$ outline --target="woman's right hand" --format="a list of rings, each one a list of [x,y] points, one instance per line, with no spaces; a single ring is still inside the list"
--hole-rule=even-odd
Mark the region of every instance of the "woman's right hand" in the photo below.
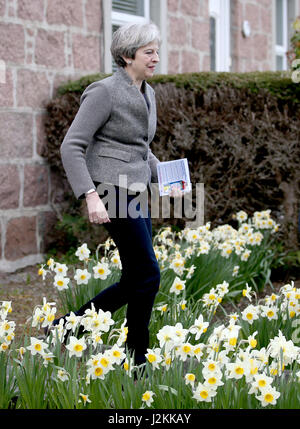
[[[90,222],[100,224],[108,222],[111,222],[108,215],[107,211],[104,205],[97,192],[96,191],[90,193],[86,195],[86,201],[88,210],[88,214]]]

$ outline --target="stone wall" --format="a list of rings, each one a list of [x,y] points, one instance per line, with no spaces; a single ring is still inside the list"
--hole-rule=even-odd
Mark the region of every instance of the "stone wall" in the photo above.
[[[232,26],[231,25],[232,70],[240,72],[261,71],[274,69],[274,59],[273,20],[273,10],[274,4],[273,0],[232,0],[231,20]],[[246,20],[250,23],[251,33],[250,37],[244,37],[241,31],[242,22]]]
[[[168,73],[175,73],[210,71],[209,42],[209,12],[207,0],[168,0]]]
[[[51,177],[48,165],[41,156],[41,150],[45,140],[43,125],[46,104],[53,96],[58,85],[62,82],[100,71],[102,60],[102,26],[101,1],[95,0],[12,0],[0,0],[0,59],[5,62],[5,82],[0,83],[0,143],[1,147],[0,164],[0,271],[13,271],[17,268],[41,261],[47,241],[47,231],[51,229],[56,217],[52,209],[51,191],[56,179]]]

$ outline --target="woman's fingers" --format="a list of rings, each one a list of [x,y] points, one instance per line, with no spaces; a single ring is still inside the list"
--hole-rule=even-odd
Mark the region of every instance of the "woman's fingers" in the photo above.
[[[105,223],[110,221],[108,214],[105,207],[98,194],[96,192],[87,195],[86,199],[89,217],[90,222],[100,224]]]

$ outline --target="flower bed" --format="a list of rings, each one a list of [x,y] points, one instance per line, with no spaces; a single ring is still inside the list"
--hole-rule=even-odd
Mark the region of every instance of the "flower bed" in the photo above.
[[[53,284],[59,291],[61,306],[70,313],[65,326],[50,327],[57,313],[56,303],[45,300],[34,310],[30,321],[31,332],[19,345],[13,342],[15,323],[9,320],[13,304],[9,301],[2,302],[0,313],[0,408],[62,409],[87,408],[107,409],[148,408],[160,409],[227,408],[299,408],[300,391],[299,307],[300,291],[292,282],[283,286],[277,294],[273,293],[258,301],[256,289],[260,273],[269,269],[271,237],[278,227],[271,219],[268,212],[262,212],[246,222],[245,213],[239,212],[240,226],[237,231],[228,226],[211,231],[208,225],[174,234],[166,227],[154,239],[156,254],[162,270],[162,280],[150,325],[151,339],[144,368],[134,367],[132,358],[124,353],[127,330],[123,309],[113,314],[92,308],[79,318],[71,311],[119,277],[122,266],[113,243],[108,239],[93,257],[86,245],[80,246],[76,253],[82,266],[72,268],[51,259],[38,271],[44,279],[53,276]],[[226,299],[238,296],[247,302],[244,309],[227,314],[222,304]],[[42,327],[52,328],[48,338],[41,338]],[[224,312],[224,322],[216,320],[216,310]],[[196,286],[206,285],[197,293]],[[79,326],[84,330],[82,335],[78,335]],[[248,259],[241,258],[248,251]],[[244,280],[253,279],[251,284]]]

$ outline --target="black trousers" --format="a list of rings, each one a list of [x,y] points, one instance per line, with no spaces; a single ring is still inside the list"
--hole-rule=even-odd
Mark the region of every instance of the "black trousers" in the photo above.
[[[155,297],[160,285],[160,272],[153,248],[152,235],[152,226],[150,210],[143,205],[137,204],[138,216],[132,216],[128,207],[134,203],[135,195],[123,194],[122,201],[123,206],[121,211],[120,188],[114,187],[116,191],[116,216],[110,217],[111,223],[104,224],[118,249],[122,266],[121,280],[102,291],[90,301],[81,307],[75,314],[83,315],[86,309],[90,308],[92,302],[97,310],[109,311],[112,313],[127,304],[127,313],[126,313],[128,332],[126,343],[126,349],[133,354],[137,365],[144,363],[146,359],[145,354],[149,345],[149,324]],[[127,210],[126,217],[124,217],[124,203]],[[100,194],[100,199],[105,196]]]

